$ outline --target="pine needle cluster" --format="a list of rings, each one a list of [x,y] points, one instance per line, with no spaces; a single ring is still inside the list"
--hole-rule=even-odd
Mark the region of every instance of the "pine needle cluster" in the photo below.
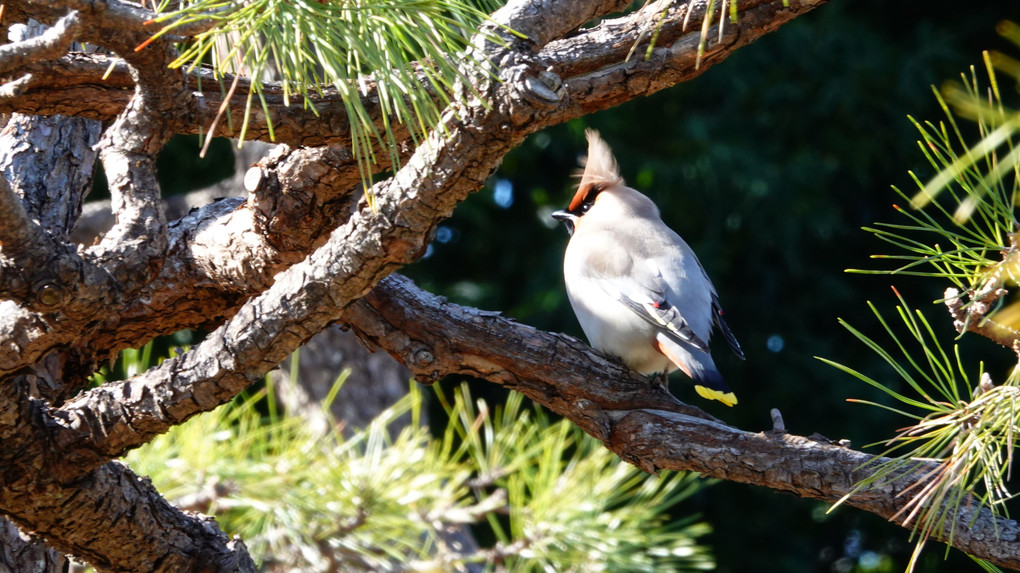
[[[677,519],[669,513],[706,483],[693,474],[666,472],[655,478],[623,462],[567,421],[552,422],[540,411],[525,407],[521,395],[512,394],[504,405],[492,408],[485,401],[472,399],[465,385],[449,396],[439,394],[451,421],[438,438],[422,423],[423,395],[413,386],[409,395],[347,438],[336,428],[325,436],[310,430],[301,418],[266,412],[264,393],[239,399],[232,405],[195,418],[129,455],[126,461],[177,504],[215,516],[226,533],[240,535],[265,570],[344,571],[459,571],[473,564],[495,571],[692,571],[713,569],[714,558],[697,540],[711,530],[696,517]],[[394,433],[395,421],[410,412],[411,424]],[[473,538],[493,540],[482,548]]]
[[[844,321],[840,323],[891,366],[901,383],[875,379],[845,365],[825,361],[882,391],[898,405],[856,400],[892,411],[910,419],[910,424],[882,444],[886,449],[848,498],[880,483],[896,483],[908,501],[894,518],[913,526],[918,543],[910,564],[911,569],[927,539],[934,537],[951,541],[956,529],[979,515],[979,509],[988,509],[995,515],[1008,515],[1008,502],[1016,495],[1007,489],[1020,423],[1020,305],[1015,296],[1020,288],[1020,223],[1016,213],[1020,192],[1020,112],[1005,103],[999,74],[1020,86],[1020,62],[1002,53],[986,53],[983,57],[988,86],[983,86],[975,69],[934,93],[947,119],[939,123],[912,121],[920,133],[919,148],[936,174],[926,181],[911,173],[918,189],[913,195],[893,188],[910,208],[895,208],[907,222],[878,224],[865,229],[896,248],[896,253],[874,256],[898,264],[893,270],[853,271],[860,272],[923,276],[950,284],[943,300],[949,321],[961,336],[972,332],[1013,350],[1019,360],[1009,375],[997,383],[981,364],[962,359],[958,346],[941,340],[923,311],[911,308],[898,292],[897,321],[888,321],[874,305],[868,304],[892,342],[878,342]],[[1020,27],[1004,22],[999,33],[1020,46]],[[981,563],[987,571],[997,570],[993,565]]]

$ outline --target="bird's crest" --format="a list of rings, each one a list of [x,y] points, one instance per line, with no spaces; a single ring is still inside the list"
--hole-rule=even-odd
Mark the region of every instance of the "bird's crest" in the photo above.
[[[569,206],[569,211],[576,211],[588,199],[590,194],[600,191],[605,188],[623,184],[623,179],[620,175],[616,160],[606,142],[602,139],[597,131],[589,128],[585,132],[589,144],[587,157],[584,162],[584,169],[581,175],[579,187]]]

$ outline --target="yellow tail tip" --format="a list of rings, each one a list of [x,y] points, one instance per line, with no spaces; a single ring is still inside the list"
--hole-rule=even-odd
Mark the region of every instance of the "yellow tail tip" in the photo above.
[[[726,392],[726,393],[703,386],[698,385],[694,386],[698,394],[705,399],[713,400],[717,400],[731,407],[737,404],[738,400],[733,392]]]

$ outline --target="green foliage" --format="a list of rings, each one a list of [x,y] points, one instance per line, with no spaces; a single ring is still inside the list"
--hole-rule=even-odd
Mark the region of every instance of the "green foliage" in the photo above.
[[[466,563],[478,562],[509,571],[577,570],[677,571],[712,569],[712,556],[694,541],[709,530],[693,517],[672,522],[666,512],[700,488],[698,477],[675,472],[652,478],[623,462],[566,421],[550,422],[543,413],[523,407],[521,397],[514,393],[503,406],[492,409],[483,401],[474,402],[463,386],[446,403],[451,421],[442,438],[434,438],[420,420],[423,396],[413,387],[408,396],[376,418],[370,426],[345,438],[337,429],[324,436],[312,432],[301,418],[266,416],[259,412],[261,394],[240,399],[233,405],[199,416],[129,455],[127,461],[137,472],[148,475],[164,495],[216,516],[225,532],[241,535],[259,561],[310,570],[338,567],[343,570],[453,570]],[[454,544],[459,530],[484,521],[496,535],[495,547],[473,551],[458,550]],[[413,423],[394,434],[391,424],[410,411]]]
[[[333,85],[343,102],[350,120],[351,146],[366,182],[370,179],[370,165],[377,161],[373,151],[373,140],[389,152],[391,164],[400,165],[393,121],[406,125],[415,144],[429,130],[440,125],[440,111],[452,99],[455,82],[471,86],[469,66],[478,63],[463,55],[468,40],[496,2],[482,1],[480,6],[461,0],[366,0],[344,1],[294,0],[188,0],[179,9],[161,16],[159,21],[170,23],[156,35],[171,33],[176,27],[206,25],[210,28],[198,34],[183,49],[175,65],[193,67],[210,60],[215,72],[245,75],[252,81],[245,114],[246,124],[256,95],[264,108],[262,95],[264,72],[271,67],[282,82],[285,100],[299,95],[308,107],[307,95],[321,92],[322,86]],[[384,129],[377,129],[362,99],[371,86],[376,89]],[[170,0],[162,0],[160,11],[166,10]],[[247,125],[241,126],[239,139],[243,140]]]
[[[840,503],[873,485],[896,480],[914,496],[897,514],[917,531],[921,543],[948,523],[956,525],[958,507],[986,507],[996,514],[1007,514],[1005,502],[1012,497],[1006,486],[1016,434],[1020,429],[1020,377],[1013,375],[1004,385],[976,384],[968,376],[957,346],[947,353],[921,310],[910,310],[901,296],[897,312],[908,334],[905,341],[873,305],[868,304],[889,335],[898,352],[894,354],[844,321],[843,325],[887,362],[912,391],[897,391],[890,383],[878,381],[851,368],[828,360],[823,360],[880,390],[901,404],[897,407],[861,400],[852,401],[880,407],[913,419],[913,423],[886,442],[885,460],[878,458],[869,477],[863,480]]]
[[[907,224],[882,224],[866,229],[904,253],[877,257],[905,262],[897,270],[875,272],[909,274],[945,280],[964,290],[947,289],[946,300],[961,333],[972,327],[1002,345],[1017,344],[1015,308],[998,309],[1007,287],[1017,287],[1017,230],[1016,203],[1020,193],[1020,113],[1004,105],[994,64],[1011,71],[1020,86],[1019,66],[1004,54],[984,55],[990,86],[984,96],[974,68],[961,81],[935,93],[947,120],[938,124],[913,122],[921,134],[920,149],[937,173],[926,184],[910,173],[920,190],[909,200],[914,211],[897,210],[911,221]],[[909,568],[913,567],[927,539],[947,531],[950,544],[960,522],[960,509],[986,508],[996,515],[1008,515],[1006,502],[1014,497],[1007,488],[1020,420],[1020,364],[1016,365],[1004,383],[996,386],[980,364],[977,378],[968,378],[967,365],[956,346],[948,353],[922,311],[910,309],[897,291],[899,316],[908,333],[905,342],[872,304],[868,305],[892,340],[895,352],[841,320],[842,325],[890,366],[910,390],[900,391],[890,382],[876,380],[855,369],[827,360],[822,360],[854,376],[899,402],[898,406],[858,400],[911,418],[912,423],[886,442],[885,458],[875,462],[869,477],[861,481],[841,502],[878,483],[896,482],[910,498],[896,516],[913,527],[918,539]],[[971,145],[955,116],[969,118],[977,129],[979,141]],[[1002,28],[1020,45],[1020,34],[1012,24]],[[934,213],[919,210],[929,205]],[[956,205],[952,213],[945,203]]]
[[[936,124],[911,120],[921,134],[920,149],[938,174],[925,184],[912,172],[912,177],[920,189],[909,201],[916,210],[932,203],[934,214],[925,211],[896,209],[911,222],[905,224],[879,223],[876,227],[865,229],[905,252],[898,255],[879,255],[874,258],[904,261],[904,265],[891,272],[948,279],[961,288],[970,289],[983,285],[988,279],[1004,271],[1011,278],[1016,277],[1015,260],[1001,255],[1012,251],[1014,230],[1019,226],[1014,208],[1014,198],[1020,188],[1020,179],[1008,175],[1015,172],[1020,162],[1016,137],[1020,123],[1020,115],[1003,106],[990,55],[986,54],[985,61],[991,84],[989,104],[981,104],[981,87],[973,67],[969,81],[965,75],[961,84],[947,88],[951,100],[970,113],[982,137],[980,143],[970,146],[945,98],[936,90],[935,95],[948,120]],[[952,213],[944,204],[932,200],[940,193],[947,195],[950,203],[958,206]],[[1008,150],[1001,159],[996,150],[1002,146]],[[908,195],[894,187],[896,193],[906,200]],[[934,270],[919,270],[930,265]]]
[[[498,541],[498,553],[513,549],[518,553],[507,557],[505,564],[512,571],[577,571],[600,570],[631,571],[683,571],[712,569],[715,564],[708,552],[693,540],[710,532],[709,525],[698,522],[696,516],[674,519],[662,511],[693,495],[702,486],[696,474],[664,472],[656,479],[623,462],[601,444],[567,421],[551,422],[542,410],[523,409],[520,394],[511,394],[505,404],[492,412],[483,400],[473,406],[463,385],[451,404],[440,394],[451,420],[444,440],[462,442],[462,450],[477,466],[479,477],[476,481],[506,491],[509,525],[490,513],[487,519]]]

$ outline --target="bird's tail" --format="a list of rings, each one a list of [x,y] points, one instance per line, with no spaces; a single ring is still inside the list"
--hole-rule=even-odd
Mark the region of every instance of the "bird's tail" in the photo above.
[[[689,348],[663,334],[657,337],[658,349],[672,362],[689,376],[694,382],[697,393],[704,398],[719,401],[729,406],[737,405],[737,399],[734,393],[725,381],[715,365],[710,354],[695,348]]]
[[[729,406],[736,405],[738,401],[734,393],[717,370],[704,370],[704,375],[700,379],[693,377],[695,384],[695,389],[698,394],[704,398],[712,400],[717,400]]]

